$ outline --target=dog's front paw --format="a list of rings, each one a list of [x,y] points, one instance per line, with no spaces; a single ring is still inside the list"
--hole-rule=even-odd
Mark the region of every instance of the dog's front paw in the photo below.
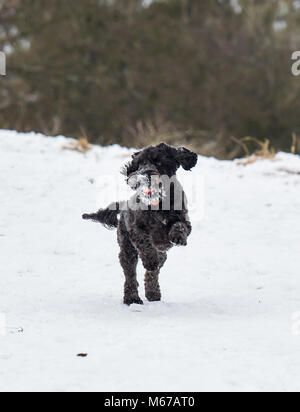
[[[124,299],[124,304],[129,306],[133,304],[143,305],[143,301],[137,296],[131,296],[127,295],[127,297],[125,294]]]
[[[161,294],[159,290],[157,291],[147,291],[146,293],[146,297],[149,302],[157,302],[161,301]]]
[[[179,222],[175,224],[174,224],[170,231],[169,236],[170,241],[173,245],[180,246],[186,246],[187,244],[187,231],[183,224]]]

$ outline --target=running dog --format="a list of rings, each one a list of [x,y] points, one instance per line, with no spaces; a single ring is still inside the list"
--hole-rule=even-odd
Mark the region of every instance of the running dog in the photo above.
[[[191,233],[192,228],[188,214],[186,197],[182,187],[176,177],[176,173],[181,165],[187,172],[197,165],[198,156],[194,153],[185,148],[175,148],[163,143],[156,146],[151,146],[134,154],[130,163],[126,164],[122,171],[126,178],[126,182],[135,192],[132,198],[125,202],[116,202],[96,213],[83,215],[83,220],[91,220],[102,224],[109,229],[118,228],[118,242],[120,246],[120,262],[125,274],[124,303],[128,305],[135,304],[143,304],[138,292],[137,269],[139,256],[146,270],[145,281],[145,294],[149,302],[161,301],[161,294],[159,282],[159,273],[167,259],[167,251],[174,246],[186,246],[188,237]]]

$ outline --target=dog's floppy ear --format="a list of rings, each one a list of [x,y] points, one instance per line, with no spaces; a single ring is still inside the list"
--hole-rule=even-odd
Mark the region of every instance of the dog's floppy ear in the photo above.
[[[177,149],[173,149],[175,150],[175,154],[174,155],[176,160],[184,169],[188,171],[195,167],[198,161],[198,155],[195,153],[183,147],[181,147]]]

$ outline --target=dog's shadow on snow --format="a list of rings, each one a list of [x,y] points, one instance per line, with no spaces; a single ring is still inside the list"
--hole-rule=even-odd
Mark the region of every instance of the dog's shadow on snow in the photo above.
[[[134,319],[146,319],[157,318],[182,319],[186,318],[193,319],[199,319],[203,318],[207,319],[207,316],[221,316],[224,312],[224,307],[220,301],[220,305],[207,300],[203,300],[187,302],[175,302],[165,300],[160,302],[151,303],[144,299],[144,305],[135,305],[127,306],[122,303],[122,301],[112,297],[98,298],[94,297],[81,303],[81,310],[94,316],[116,321]]]

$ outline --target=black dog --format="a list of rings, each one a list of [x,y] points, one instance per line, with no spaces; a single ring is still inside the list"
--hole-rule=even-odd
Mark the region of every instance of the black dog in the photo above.
[[[109,229],[118,228],[118,241],[121,249],[120,256],[120,261],[126,277],[124,300],[124,304],[144,304],[139,296],[136,270],[139,255],[146,270],[145,283],[146,298],[150,301],[161,301],[161,295],[159,281],[159,273],[167,259],[167,251],[175,245],[180,246],[186,246],[188,237],[191,232],[191,225],[188,215],[186,198],[181,186],[176,178],[176,173],[179,167],[189,170],[197,164],[197,155],[184,148],[177,149],[163,143],[155,147],[151,146],[133,155],[130,163],[125,166],[122,173],[126,175],[127,182],[135,191],[135,195],[127,202],[113,203],[106,209],[101,209],[96,214],[83,215],[83,219],[99,222]]]

